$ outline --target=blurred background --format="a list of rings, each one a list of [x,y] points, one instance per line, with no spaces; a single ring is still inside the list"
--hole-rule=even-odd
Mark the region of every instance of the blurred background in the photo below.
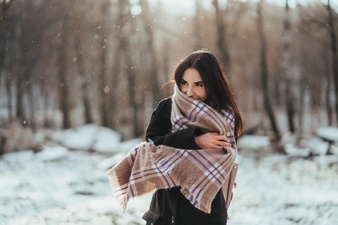
[[[0,219],[16,218],[15,224],[56,224],[62,224],[56,212],[73,218],[73,224],[139,224],[134,218],[140,219],[148,203],[140,209],[137,202],[126,222],[121,214],[114,214],[109,206],[103,209],[98,197],[101,190],[110,192],[104,172],[116,163],[134,146],[141,141],[152,111],[160,99],[172,95],[172,85],[166,83],[173,78],[173,71],[178,62],[190,52],[201,49],[210,50],[218,57],[229,79],[244,119],[244,130],[239,142],[240,186],[234,206],[234,221],[238,224],[334,224],[338,219],[333,212],[338,206],[337,194],[338,144],[338,0],[122,0],[0,0],[0,154],[1,186],[0,203],[11,207],[0,207]],[[92,208],[79,209],[80,205],[65,206],[70,197],[78,196],[91,197]],[[63,174],[65,179],[50,180],[50,174]],[[285,190],[295,184],[300,186],[292,195]],[[102,214],[109,222],[93,222],[92,218],[98,219]],[[276,185],[283,188],[281,192],[267,192]],[[62,192],[53,197],[41,194],[55,192],[57,188]],[[296,203],[289,198],[299,197],[298,193],[307,193]],[[282,223],[272,223],[273,219],[266,215],[276,215]],[[44,223],[32,215],[37,213],[45,216]],[[20,213],[15,210],[31,208],[30,203],[34,205],[33,210]],[[102,210],[89,218],[87,213],[98,209]],[[56,186],[63,182],[66,186],[46,189],[48,185]],[[54,214],[44,214],[46,208],[54,210]],[[41,178],[40,183],[30,184],[37,177]],[[258,191],[255,196],[247,194],[254,189]],[[276,201],[281,193],[285,202]],[[278,214],[285,210],[290,210],[288,215]],[[258,159],[268,156],[273,158],[263,161]],[[283,205],[274,207],[269,206],[273,203]],[[276,177],[281,177],[281,183],[276,182]],[[318,197],[314,199],[312,193],[317,193]],[[303,199],[312,200],[302,204]],[[84,179],[75,181],[80,175]],[[242,215],[248,216],[246,221]]]
[[[310,0],[306,1],[279,0],[274,1],[202,0],[171,1],[149,0],[99,0],[95,1],[31,0],[2,0],[0,20],[0,94],[0,125],[3,129],[15,121],[35,131],[39,129],[66,129],[89,123],[93,123],[119,131],[125,140],[142,136],[151,112],[159,100],[172,94],[170,85],[162,86],[172,78],[174,66],[187,54],[198,49],[208,49],[216,54],[231,82],[234,93],[244,117],[244,132],[271,132],[273,138],[278,139],[285,130],[302,136],[311,133],[319,126],[336,126],[338,115],[337,23],[337,1]]]

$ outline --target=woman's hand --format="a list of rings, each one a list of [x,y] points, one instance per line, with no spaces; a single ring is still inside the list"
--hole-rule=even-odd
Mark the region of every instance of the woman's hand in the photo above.
[[[203,149],[215,149],[220,150],[224,147],[231,147],[231,144],[227,142],[227,137],[223,135],[221,135],[217,133],[213,133],[209,132],[211,133],[206,133],[199,136],[195,137],[195,141],[198,146]]]

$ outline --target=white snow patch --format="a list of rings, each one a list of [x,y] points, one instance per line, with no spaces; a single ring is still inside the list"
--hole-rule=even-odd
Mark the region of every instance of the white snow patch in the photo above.
[[[122,152],[126,154],[127,153],[128,153],[138,145],[142,142],[142,140],[138,138],[137,139],[133,139],[122,142],[120,144],[116,145],[116,146],[113,150],[113,152]]]
[[[37,157],[43,161],[48,161],[59,160],[67,157],[68,155],[68,149],[64,147],[58,146],[43,146],[43,148],[41,152],[37,153]]]
[[[3,160],[10,162],[30,161],[34,156],[34,152],[31,150],[23,150],[23,151],[7,153],[2,156]]]
[[[126,155],[125,153],[119,153],[111,157],[107,158],[103,160],[98,164],[98,168],[103,170],[107,170],[109,169],[121,161]]]
[[[257,149],[269,147],[270,143],[269,137],[265,136],[251,135],[245,135],[238,139],[238,148],[244,148]]]

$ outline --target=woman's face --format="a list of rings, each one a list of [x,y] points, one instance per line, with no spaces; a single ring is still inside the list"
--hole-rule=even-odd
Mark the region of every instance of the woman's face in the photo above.
[[[207,95],[205,86],[203,81],[197,69],[191,68],[187,68],[189,69],[186,69],[183,75],[179,85],[181,92],[185,93],[187,96],[192,98],[196,100],[199,100],[203,102],[207,99]]]

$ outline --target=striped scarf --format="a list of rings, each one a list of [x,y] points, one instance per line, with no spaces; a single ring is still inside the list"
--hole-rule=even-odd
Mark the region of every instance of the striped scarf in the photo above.
[[[222,150],[208,149],[197,150],[191,149],[180,149],[169,147],[164,145],[156,146],[152,143],[142,142],[137,146],[120,162],[108,171],[107,175],[112,188],[113,194],[125,211],[129,199],[149,193],[159,189],[166,189],[180,185],[182,194],[197,208],[207,213],[211,213],[211,204],[217,193],[224,183],[234,165],[237,152],[233,129],[234,123],[234,119],[233,114],[223,111],[219,113],[203,102],[189,98],[175,86],[171,116],[172,128],[172,132],[190,127],[198,127],[209,132],[217,132],[227,136],[228,140],[232,145],[232,147],[226,147]]]

